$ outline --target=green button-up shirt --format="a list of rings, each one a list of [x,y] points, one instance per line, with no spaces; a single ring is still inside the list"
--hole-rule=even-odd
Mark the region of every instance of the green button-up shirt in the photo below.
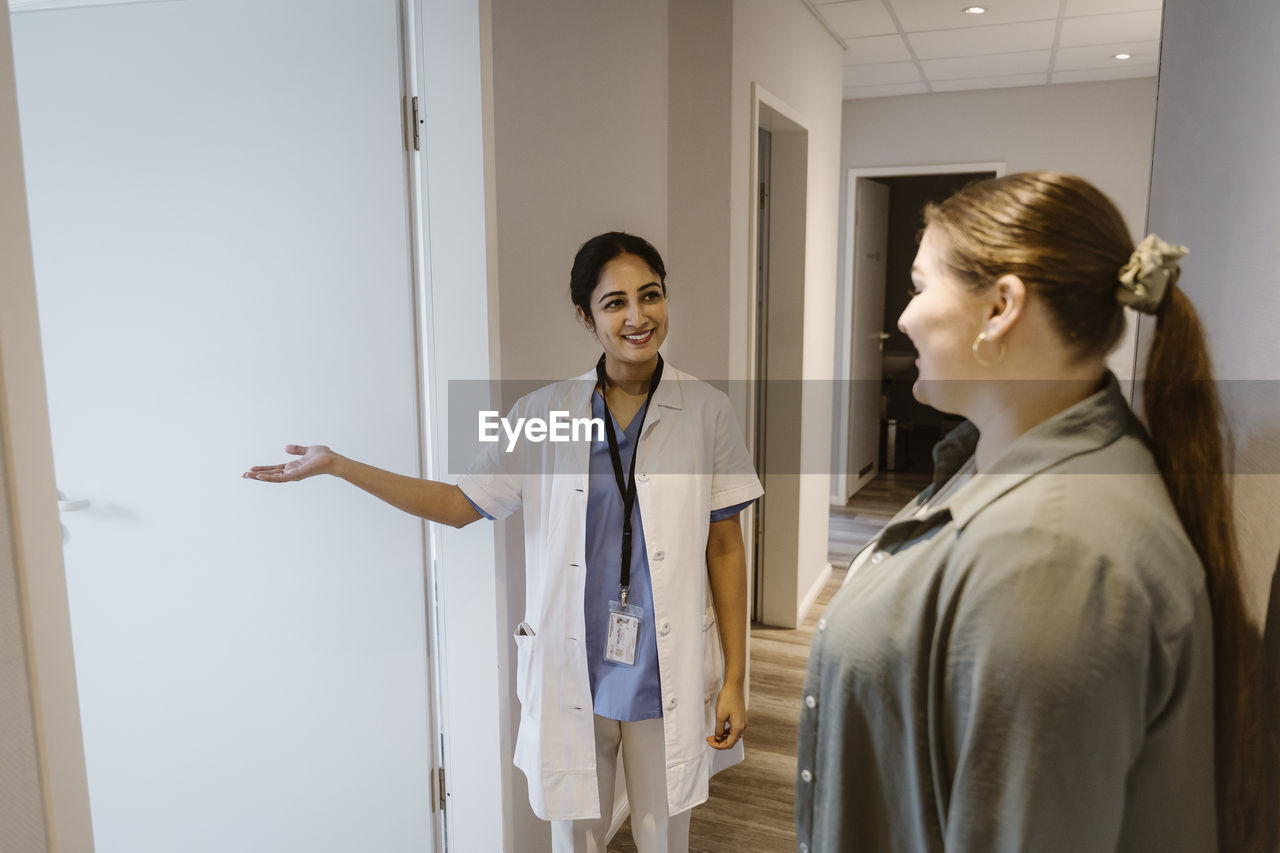
[[[1215,849],[1211,619],[1201,566],[1181,526],[1143,435],[1112,376],[1101,391],[1020,436],[996,463],[934,506],[928,500],[973,453],[978,431],[965,423],[935,448],[935,483],[897,515],[869,547],[874,550],[832,600],[815,632],[802,699],[796,806],[798,846],[802,853],[846,851],[1064,851],[1210,851]]]

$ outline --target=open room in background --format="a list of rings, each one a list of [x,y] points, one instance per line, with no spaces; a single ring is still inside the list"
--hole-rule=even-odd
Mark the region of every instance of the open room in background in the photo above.
[[[851,308],[836,336],[845,353],[843,380],[835,384],[834,406],[839,417],[833,436],[832,504],[841,504],[882,472],[928,473],[932,468],[930,449],[949,427],[959,423],[915,401],[910,390],[915,376],[914,351],[908,339],[897,327],[897,319],[907,304],[911,270],[926,204],[938,202],[969,183],[1003,173],[1003,163],[849,169],[847,187],[846,265],[841,288],[842,301]]]

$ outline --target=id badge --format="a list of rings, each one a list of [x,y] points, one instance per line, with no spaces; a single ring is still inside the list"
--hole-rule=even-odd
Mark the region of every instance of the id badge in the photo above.
[[[610,601],[604,658],[608,662],[630,666],[635,664],[638,636],[643,616],[642,609],[633,605],[624,605],[618,601]]]

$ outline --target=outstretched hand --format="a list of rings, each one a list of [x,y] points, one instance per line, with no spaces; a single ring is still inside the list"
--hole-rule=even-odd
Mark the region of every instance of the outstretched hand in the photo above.
[[[285,451],[300,458],[274,465],[264,466],[254,466],[244,473],[245,478],[278,483],[297,481],[321,474],[330,473],[335,462],[338,457],[329,447],[321,445],[306,446],[286,445]]]

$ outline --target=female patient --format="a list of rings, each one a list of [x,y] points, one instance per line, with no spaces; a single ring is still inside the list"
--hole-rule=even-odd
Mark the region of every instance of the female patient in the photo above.
[[[1244,617],[1223,464],[1219,406],[1196,313],[1176,283],[1182,249],[1148,236],[1136,249],[1114,204],[1082,178],[1043,172],[1011,175],[973,185],[925,213],[926,226],[912,272],[914,297],[898,322],[919,352],[918,400],[969,419],[935,448],[935,482],[904,509],[862,553],[816,628],[807,672],[800,728],[796,812],[800,851],[1205,851],[1258,849],[1247,805],[1260,779],[1255,638]],[[1124,332],[1124,304],[1158,318],[1142,398],[1149,429],[1133,415],[1105,360]]]

